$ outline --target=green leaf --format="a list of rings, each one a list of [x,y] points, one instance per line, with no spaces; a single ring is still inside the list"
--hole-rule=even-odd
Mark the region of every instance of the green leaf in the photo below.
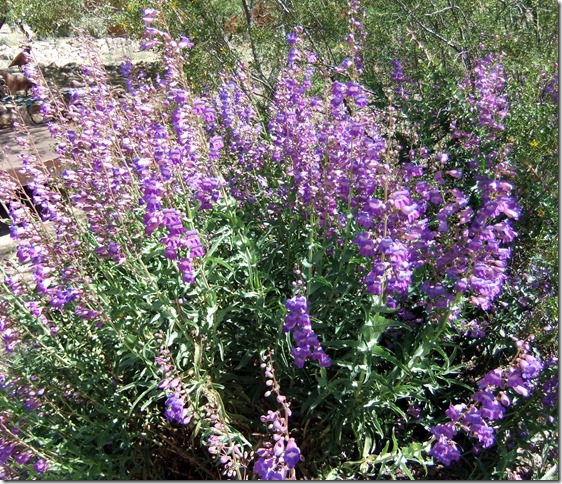
[[[174,341],[178,338],[179,335],[177,331],[174,331],[169,334],[168,335],[166,339],[166,345],[168,346],[172,345]]]
[[[145,396],[156,388],[157,388],[157,382],[153,381],[149,386],[133,403],[129,411],[129,415],[130,417],[134,409],[137,405]],[[151,398],[146,400],[140,408],[141,411],[143,411],[154,402],[154,398]]]
[[[556,480],[558,476],[558,464],[556,464],[551,467],[548,470],[541,478],[540,476],[540,480]]]
[[[407,375],[411,375],[411,370],[388,351],[388,350],[380,346],[375,346],[372,350],[373,355],[377,356],[391,363],[395,366],[403,370]]]
[[[232,265],[225,261],[221,259],[207,256],[205,260],[214,264],[219,265],[227,269],[229,272],[234,273],[235,269]]]

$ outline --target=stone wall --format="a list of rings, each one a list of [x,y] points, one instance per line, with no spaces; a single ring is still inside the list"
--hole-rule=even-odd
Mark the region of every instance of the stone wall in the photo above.
[[[61,38],[37,41],[33,39],[33,33],[28,29],[31,34],[31,41],[17,28],[13,28],[5,24],[0,29],[0,69],[7,70],[13,73],[21,72],[17,67],[7,68],[13,58],[20,52],[23,43],[31,45],[33,61],[39,67],[48,83],[53,85],[62,91],[80,82],[81,66],[85,58],[81,53],[82,42],[76,38]],[[151,74],[158,69],[158,58],[154,53],[141,50],[139,41],[120,37],[112,38],[92,39],[99,53],[100,58],[109,75],[110,82],[117,85],[124,85],[120,72],[120,64],[125,58],[129,58],[133,64]],[[18,116],[16,108],[26,124],[33,124],[28,114],[29,110],[20,106],[26,102],[19,96],[0,99],[0,129],[10,127],[14,119]],[[19,109],[16,104],[20,105]]]
[[[33,40],[29,42],[24,34],[17,29],[13,29],[4,24],[0,30],[0,69],[6,69],[13,59],[21,50],[21,43],[31,44],[33,59],[40,68],[63,68],[69,65],[80,65],[83,60],[81,49],[82,42],[76,38],[58,38],[50,40]],[[154,53],[141,50],[139,41],[120,37],[110,38],[92,39],[99,51],[103,65],[118,65],[126,56],[134,62],[140,62],[151,63],[157,61]]]

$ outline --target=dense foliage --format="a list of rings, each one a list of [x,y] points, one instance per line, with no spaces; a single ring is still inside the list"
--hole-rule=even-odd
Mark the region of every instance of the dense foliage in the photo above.
[[[88,479],[231,478],[289,479],[380,478],[554,478],[558,475],[556,255],[550,245],[556,238],[556,196],[546,183],[530,184],[526,171],[546,166],[543,180],[553,180],[557,84],[546,71],[534,73],[545,81],[521,85],[532,112],[513,102],[509,55],[482,45],[450,72],[433,62],[414,67],[399,56],[389,60],[388,76],[375,76],[369,58],[370,7],[351,2],[337,18],[344,39],[331,57],[314,45],[306,25],[283,31],[289,52],[282,62],[273,55],[269,65],[258,63],[262,39],[254,38],[253,66],[234,63],[213,80],[195,80],[191,65],[201,46],[178,34],[162,11],[143,9],[144,47],[161,52],[165,69],[155,80],[124,62],[125,94],[112,89],[94,51],[84,39],[84,88],[75,90],[67,105],[47,90],[38,72],[28,67],[60,156],[62,177],[50,175],[35,155],[22,125],[23,172],[30,177],[31,200],[22,200],[16,180],[1,172],[0,200],[10,201],[11,235],[17,242],[17,259],[1,263],[0,325],[6,351],[2,367],[0,459],[4,478]],[[532,135],[533,158],[526,166],[516,162],[531,119],[546,129]]]

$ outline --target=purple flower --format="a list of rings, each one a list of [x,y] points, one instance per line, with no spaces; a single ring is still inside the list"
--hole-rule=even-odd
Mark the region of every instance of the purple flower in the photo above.
[[[287,473],[287,468],[284,466],[278,464],[278,460],[274,457],[267,458],[260,457],[254,465],[254,472],[256,472],[262,480],[285,480]]]
[[[479,441],[482,445],[482,447],[486,448],[492,446],[494,443],[494,429],[488,425],[482,424],[473,424],[470,428],[473,435],[477,437]]]
[[[503,379],[503,370],[499,368],[490,371],[478,384],[479,388],[484,388],[488,386],[495,386],[500,388],[504,388]]]
[[[24,407],[27,411],[39,408],[41,404],[41,402],[35,397],[31,397],[24,403]]]
[[[475,86],[478,91],[476,99],[472,98],[479,115],[478,125],[487,128],[492,132],[506,129],[501,122],[507,115],[508,105],[506,97],[501,93],[505,84],[505,76],[502,65],[498,63],[496,59],[490,54],[483,59],[477,59],[475,68],[476,76]]]
[[[449,422],[449,423],[432,427],[430,430],[431,433],[438,438],[444,437],[449,440],[453,439],[457,432],[454,422]]]
[[[169,395],[166,401],[165,406],[166,406],[165,415],[169,422],[173,422],[175,421],[182,425],[187,425],[191,420],[191,416],[188,409],[184,408],[184,402],[177,392]]]
[[[511,402],[510,398],[504,393],[506,392],[500,392],[498,398],[500,402],[503,406],[507,408],[509,405],[510,407]]]
[[[192,263],[190,258],[183,258],[179,260],[178,266],[181,272],[182,276],[182,281],[191,284],[195,281],[195,276],[194,276]]]
[[[16,462],[21,465],[25,465],[31,459],[32,455],[33,454],[29,451],[22,451],[24,452],[19,452],[14,454],[13,457]]]
[[[444,413],[454,422],[458,421],[462,412],[466,409],[466,405],[464,404],[459,404],[455,405],[450,405],[448,410]]]
[[[359,246],[359,254],[364,256],[371,257],[375,256],[375,244],[373,240],[369,236],[369,232],[359,232],[353,242]]]
[[[533,357],[532,355],[527,354],[519,360],[519,365],[522,370],[522,374],[523,378],[528,379],[536,378],[543,369],[544,367],[543,363],[539,360]]]
[[[47,461],[43,459],[39,459],[34,465],[34,468],[38,473],[43,474],[47,470],[49,466]]]
[[[468,411],[461,417],[461,421],[465,426],[471,427],[474,425],[486,425],[482,417],[478,408],[471,406]]]
[[[78,297],[78,292],[69,287],[65,287],[59,286],[56,293],[51,298],[50,304],[54,307],[60,309],[66,304],[74,300]]]
[[[296,44],[298,42],[299,38],[297,34],[293,32],[292,32],[288,34],[286,40],[288,44],[292,46]]]
[[[429,452],[429,455],[435,457],[438,461],[447,466],[451,464],[452,462],[460,459],[460,453],[457,442],[452,441],[448,440],[444,437],[440,437],[436,444],[432,448]]]
[[[473,395],[473,400],[481,403],[480,414],[485,418],[492,420],[502,419],[504,415],[504,408],[492,392],[488,391],[480,390]]]
[[[181,49],[186,48],[190,48],[194,46],[194,43],[190,41],[188,37],[184,36],[182,36],[181,35],[180,40],[178,43],[178,47]]]
[[[293,469],[300,460],[300,451],[298,447],[295,442],[294,438],[290,438],[286,446],[284,453],[284,460],[287,465],[289,469]]]
[[[0,439],[0,465],[2,465],[6,463],[12,455],[14,451],[15,447],[15,443],[10,443],[4,439]]]
[[[512,388],[521,395],[526,397],[530,395],[530,391],[527,384],[522,378],[522,374],[520,368],[511,368],[507,376],[507,385]]]

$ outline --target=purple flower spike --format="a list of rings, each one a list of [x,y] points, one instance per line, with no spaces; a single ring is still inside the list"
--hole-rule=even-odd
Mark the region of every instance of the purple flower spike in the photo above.
[[[542,370],[544,366],[541,361],[535,358],[531,355],[526,354],[524,358],[520,359],[519,365],[522,370],[522,374],[523,378],[527,379],[531,379],[537,377]]]
[[[284,332],[289,332],[293,329],[293,338],[297,346],[291,348],[291,353],[294,359],[293,364],[299,368],[303,368],[307,358],[311,357],[319,362],[320,367],[327,367],[331,365],[331,360],[324,352],[314,331],[311,326],[310,319],[308,312],[308,306],[306,297],[300,297],[296,296],[286,301],[285,306],[289,311],[285,317],[285,323],[283,327]]]

